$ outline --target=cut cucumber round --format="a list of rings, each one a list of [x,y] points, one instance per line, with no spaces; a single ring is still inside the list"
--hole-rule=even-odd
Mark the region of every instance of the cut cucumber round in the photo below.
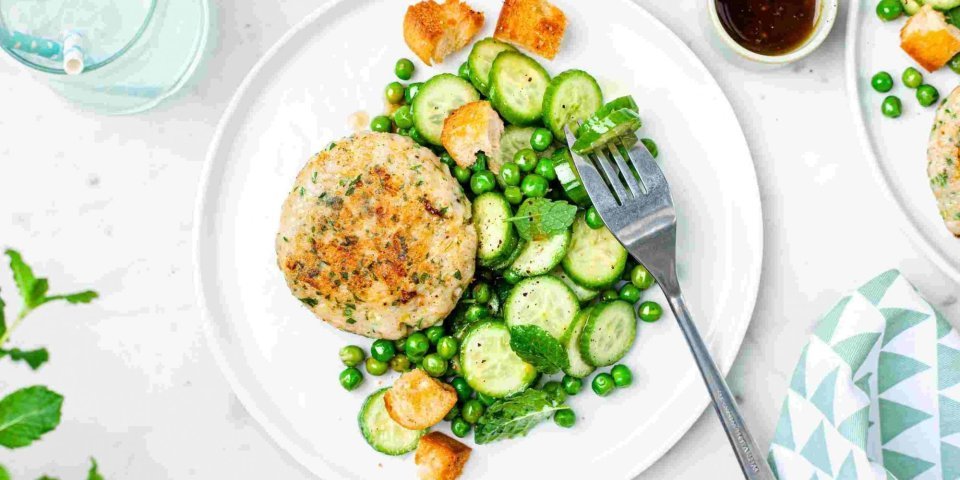
[[[597,367],[612,365],[622,359],[633,345],[636,335],[636,320],[632,305],[625,301],[617,300],[611,302],[596,304],[591,310],[581,333],[579,343],[579,350],[584,360],[590,365]]]
[[[574,130],[575,136],[579,137],[584,132],[591,128],[602,119],[617,110],[626,109],[639,113],[639,107],[632,96],[628,95],[611,100],[605,104],[592,115],[583,122],[580,127]]]
[[[583,303],[593,299],[599,294],[599,290],[589,289],[581,286],[575,282],[564,272],[562,268],[556,267],[550,274],[558,278],[568,286],[582,304]]]
[[[925,0],[921,3],[931,5],[934,9],[944,11],[960,6],[960,0]]]
[[[484,321],[473,326],[469,329],[462,342],[460,354],[460,365],[467,383],[476,391],[493,397],[500,398],[520,392],[532,384],[537,375],[536,369],[521,359],[510,347],[510,335],[508,327],[500,321]]]
[[[581,213],[574,223],[572,236],[568,250],[561,263],[564,270],[574,282],[584,287],[592,289],[602,289],[611,285],[619,280],[625,268],[628,254],[626,250],[607,228],[603,226],[597,229],[592,229],[586,223]]]
[[[495,192],[487,192],[476,197],[473,202],[473,216],[478,235],[478,245],[477,254],[480,265],[486,267],[498,264],[510,256],[516,249],[518,238],[513,225],[509,220],[513,215],[512,209],[502,194]]]
[[[568,149],[564,148],[559,148],[553,156],[554,168],[557,178],[561,185],[567,198],[576,204],[585,207],[591,204],[590,198],[582,184],[579,174],[574,166],[572,157]]]
[[[542,328],[559,341],[580,310],[578,300],[574,294],[561,280],[549,275],[545,275],[522,280],[513,288],[504,305],[504,319],[508,326],[513,327],[524,325],[534,325]]]
[[[591,374],[596,368],[586,362],[580,352],[579,343],[582,331],[589,317],[592,307],[580,311],[565,332],[561,340],[562,344],[566,350],[569,361],[569,367],[563,371],[568,375],[579,378],[583,378]]]
[[[643,125],[638,113],[625,108],[613,112],[602,118],[596,124],[591,124],[589,128],[581,128],[582,132],[578,137],[571,148],[575,152],[581,154],[589,153],[619,137],[636,131]]]
[[[509,268],[522,277],[530,277],[544,274],[549,272],[563,260],[569,246],[571,234],[568,230],[541,240],[533,240],[526,243],[520,251],[518,255]]]
[[[544,123],[553,133],[558,138],[565,138],[564,127],[571,122],[583,122],[602,107],[602,92],[596,80],[589,74],[581,70],[568,70],[553,78],[545,92],[543,108]],[[575,124],[571,129],[576,130]]]
[[[471,83],[481,92],[487,96],[489,92],[489,76],[492,65],[496,57],[503,51],[516,51],[516,48],[509,44],[497,40],[493,38],[485,38],[474,44],[468,57],[467,62],[469,67]]]
[[[391,418],[385,406],[384,397],[389,388],[384,388],[375,392],[368,397],[361,408],[358,418],[359,425],[364,438],[376,451],[390,455],[400,455],[411,452],[417,448],[419,440],[428,430],[414,430],[406,429]]]
[[[411,105],[413,119],[415,127],[422,137],[432,144],[441,146],[441,137],[444,121],[451,112],[466,104],[479,100],[479,94],[469,82],[453,74],[441,74],[431,78],[421,86]]]
[[[516,153],[521,150],[527,148],[531,148],[531,139],[536,128],[534,127],[521,127],[513,125],[507,125],[500,139],[500,149],[496,156],[490,157],[488,167],[494,173],[499,174],[501,166],[508,162],[512,162]]]
[[[542,118],[544,95],[551,79],[545,69],[531,57],[515,51],[504,51],[497,55],[490,70],[490,86],[489,97],[496,110],[511,124],[523,126],[533,125]]]
[[[518,238],[518,243],[505,259],[502,261],[492,265],[489,268],[496,271],[501,271],[506,269],[512,265],[522,252],[526,244],[524,240]]]

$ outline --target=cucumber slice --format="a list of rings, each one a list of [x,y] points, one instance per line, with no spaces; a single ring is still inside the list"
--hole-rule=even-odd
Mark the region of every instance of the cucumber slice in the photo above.
[[[634,132],[642,126],[642,122],[638,114],[632,110],[624,108],[612,112],[587,128],[577,129],[580,134],[572,147],[573,151],[580,154],[588,153],[610,142],[615,138]]]
[[[606,103],[591,116],[583,122],[579,128],[575,130],[575,136],[579,137],[581,133],[585,131],[616,110],[625,109],[631,110],[639,114],[639,108],[632,96],[628,95],[617,98]]]
[[[441,145],[441,137],[444,121],[451,112],[463,105],[479,100],[479,94],[469,82],[453,74],[441,74],[431,78],[421,86],[411,105],[414,125],[421,136],[433,145]]]
[[[384,395],[390,388],[384,388],[375,392],[368,397],[361,408],[358,418],[359,425],[364,438],[376,451],[390,455],[400,455],[411,452],[417,448],[419,440],[428,430],[412,430],[404,428],[390,417],[385,406]]]
[[[493,63],[498,54],[504,51],[518,51],[511,45],[489,37],[476,42],[472,48],[467,60],[470,73],[470,81],[477,89],[485,95],[489,94],[489,81],[490,71]]]
[[[516,285],[508,296],[504,306],[504,318],[507,325],[513,327],[524,325],[534,325],[544,329],[559,341],[580,310],[578,300],[572,291],[558,278],[549,275],[545,275],[522,280]]]
[[[581,70],[567,70],[552,79],[545,93],[543,108],[544,122],[557,138],[565,138],[563,127],[572,122],[585,121],[602,107],[602,92],[596,80],[589,74]]]
[[[582,184],[579,174],[575,168],[569,149],[562,148],[557,150],[553,158],[555,172],[558,180],[560,182],[566,196],[574,203],[581,206],[586,207],[591,204],[590,198]]]
[[[498,263],[491,265],[489,268],[496,271],[502,271],[510,267],[513,263],[519,256],[522,252],[526,244],[526,242],[518,237],[518,244],[508,256],[502,261]]]
[[[909,16],[916,14],[920,10],[923,5],[923,0],[901,0],[905,13]]]
[[[945,11],[960,6],[960,0],[925,0],[921,3],[931,5],[935,10]]]
[[[531,148],[531,139],[536,128],[534,127],[521,127],[513,125],[508,125],[501,136],[500,143],[500,149],[496,156],[490,157],[488,167],[492,171],[498,175],[502,165],[508,162],[512,162],[516,153],[525,148]]]
[[[633,345],[636,335],[636,320],[632,305],[622,300],[613,301],[593,306],[581,333],[579,343],[580,352],[586,362],[596,367],[601,367],[611,365],[623,358]]]
[[[522,277],[529,277],[548,273],[563,260],[570,243],[570,233],[569,231],[540,240],[533,240],[526,243],[509,268]]]
[[[581,286],[575,282],[564,272],[562,268],[557,267],[549,274],[558,278],[568,286],[582,304],[583,303],[593,299],[599,294],[599,290],[589,289]]]
[[[582,331],[589,317],[592,307],[590,307],[579,312],[562,337],[561,342],[568,354],[569,364],[568,368],[564,370],[564,373],[577,378],[584,378],[591,374],[596,368],[584,361],[579,349],[579,343]]]
[[[545,69],[531,57],[518,52],[505,51],[498,54],[491,67],[489,97],[496,110],[511,124],[523,126],[532,125],[541,119],[543,111],[543,100],[550,78]]]
[[[606,227],[595,229],[589,228],[584,219],[584,215],[580,214],[574,223],[572,237],[567,253],[562,261],[563,270],[578,284],[589,289],[600,289],[610,286],[619,280],[625,268],[627,259],[627,251]]]
[[[469,329],[462,343],[460,354],[460,365],[467,383],[476,391],[493,397],[500,398],[520,392],[532,384],[537,375],[536,369],[521,359],[510,347],[510,335],[508,327],[500,321],[485,321],[474,325]]]
[[[478,246],[477,255],[481,266],[487,267],[498,264],[510,256],[516,249],[518,238],[513,225],[509,220],[513,215],[512,209],[506,199],[498,192],[487,192],[475,198],[473,204],[473,216],[478,235]]]

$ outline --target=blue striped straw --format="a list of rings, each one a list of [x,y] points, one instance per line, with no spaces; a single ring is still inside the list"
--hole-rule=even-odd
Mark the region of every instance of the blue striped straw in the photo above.
[[[36,55],[53,60],[59,60],[63,52],[63,47],[59,42],[14,31],[13,32],[0,28],[0,45],[8,49]]]

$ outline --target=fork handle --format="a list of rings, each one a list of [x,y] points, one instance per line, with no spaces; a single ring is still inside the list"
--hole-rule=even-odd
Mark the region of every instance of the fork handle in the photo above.
[[[735,453],[746,480],[774,480],[774,476],[764,460],[761,451],[747,429],[737,404],[723,376],[713,360],[696,327],[693,322],[677,283],[675,288],[661,285],[698,366],[729,441]]]

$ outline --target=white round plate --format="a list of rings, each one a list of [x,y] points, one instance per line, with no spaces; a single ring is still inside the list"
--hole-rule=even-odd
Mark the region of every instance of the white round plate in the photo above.
[[[899,30],[904,23],[903,19],[884,23],[875,15],[876,1],[861,0],[850,3],[846,43],[846,74],[850,103],[861,140],[876,175],[900,210],[903,229],[929,258],[956,281],[960,282],[960,239],[956,239],[945,227],[929,185],[926,150],[936,108],[920,106],[915,97],[915,91],[904,86],[900,79],[902,72],[910,65],[922,71],[925,82],[935,86],[943,99],[957,86],[957,75],[945,67],[934,73],[925,72],[899,46]],[[880,106],[886,95],[896,95],[902,100],[904,114],[896,120],[883,117]],[[882,94],[873,90],[870,84],[871,77],[881,70],[889,72],[894,78],[895,86],[892,91]]]
[[[359,391],[347,392],[340,387],[338,349],[350,343],[369,347],[369,340],[337,331],[311,315],[288,291],[275,260],[274,241],[281,205],[296,175],[311,154],[351,132],[346,119],[356,111],[381,112],[383,87],[392,80],[395,59],[412,56],[402,40],[402,19],[407,3],[393,0],[336,1],[314,13],[284,37],[250,72],[224,115],[207,158],[196,215],[195,257],[198,291],[211,349],[244,406],[278,444],[317,476],[325,479],[416,478],[412,455],[396,458],[378,454],[366,445],[357,427],[356,415],[366,394],[391,383],[394,376],[368,377]],[[662,162],[679,210],[680,275],[690,306],[722,369],[730,368],[751,317],[759,281],[762,253],[762,232],[759,193],[751,157],[733,110],[708,72],[682,41],[640,7],[626,0],[606,1],[602,8],[571,0],[558,0],[570,20],[560,57],[543,65],[554,74],[574,66],[596,74],[608,99],[631,92],[639,102],[646,123],[641,133],[659,142]],[[587,390],[569,401],[579,419],[572,431],[547,423],[536,428],[528,437],[475,447],[464,478],[579,478],[604,473],[604,479],[631,478],[655,461],[680,438],[708,404],[705,389],[675,322],[668,315],[657,323],[640,325],[637,345],[624,361],[635,371],[635,386],[602,399]],[[501,4],[498,0],[470,0],[488,19],[481,36],[491,35]],[[418,63],[417,82],[438,71],[455,71],[468,52],[461,52],[435,69]],[[654,288],[645,297],[663,300]]]

